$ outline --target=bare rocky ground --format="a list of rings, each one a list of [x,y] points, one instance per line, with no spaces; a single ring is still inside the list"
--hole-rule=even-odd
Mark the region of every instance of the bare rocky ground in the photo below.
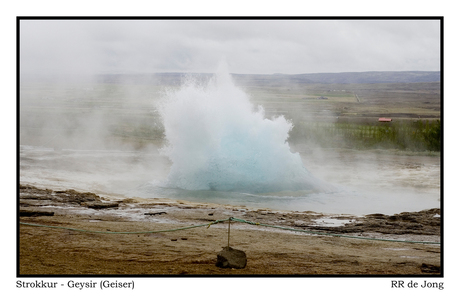
[[[415,212],[405,212],[393,215],[373,214],[362,216],[323,214],[309,211],[295,212],[230,206],[165,199],[111,198],[88,192],[42,189],[29,185],[20,185],[19,218],[21,223],[28,223],[103,232],[95,233],[56,228],[39,227],[19,224],[19,275],[244,275],[353,275],[357,274],[384,275],[441,275],[441,249],[439,244],[430,244],[359,239],[333,236],[337,235],[417,242],[439,242],[441,234],[441,209],[432,209]],[[232,221],[230,233],[230,247],[245,251],[248,263],[244,269],[224,269],[215,266],[218,251],[228,245],[228,221],[187,230],[153,233],[148,232],[212,223],[231,217],[243,219],[260,225],[255,225]],[[266,227],[261,225],[277,226],[303,231],[292,231]],[[109,234],[112,232],[140,232],[136,234]]]

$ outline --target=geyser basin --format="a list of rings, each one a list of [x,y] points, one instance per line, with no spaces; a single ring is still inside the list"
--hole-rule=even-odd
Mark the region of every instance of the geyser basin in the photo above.
[[[221,79],[217,78],[204,86],[189,82],[179,90],[166,94],[163,112],[169,107],[169,117],[162,120],[174,126],[167,131],[170,143],[163,151],[164,156],[160,156],[155,143],[141,150],[124,144],[118,147],[100,145],[84,149],[64,145],[78,143],[82,138],[72,139],[63,143],[60,150],[53,150],[52,145],[55,129],[44,129],[41,136],[31,140],[21,138],[20,155],[20,182],[54,190],[69,189],[121,196],[155,198],[167,197],[176,200],[185,200],[285,210],[312,211],[337,214],[396,213],[440,207],[440,157],[407,152],[351,150],[345,149],[326,149],[304,143],[293,148],[286,143],[287,133],[292,124],[282,118],[264,119],[263,110],[252,106],[247,95],[225,79],[225,73]],[[123,109],[123,114],[138,113],[138,105],[135,99]],[[117,123],[121,118],[117,112],[104,112],[108,123]],[[258,168],[265,174],[266,181],[259,181],[255,171],[245,171]],[[148,117],[153,125],[161,125],[156,114]],[[336,191],[327,193],[329,187],[316,177],[337,187]],[[28,119],[46,110],[33,108]],[[41,90],[30,91],[30,96],[41,96]],[[138,90],[138,86],[124,84],[119,86],[128,87]],[[50,119],[55,118],[55,112],[49,112]],[[81,107],[70,102],[65,106]],[[76,86],[75,92],[84,90]],[[301,162],[298,154],[290,151],[300,152]],[[104,124],[98,124],[103,131]],[[214,171],[222,168],[228,171]],[[184,134],[173,132],[182,130]]]
[[[54,190],[73,189],[118,196],[154,198],[170,198],[174,200],[184,200],[284,210],[310,211],[339,214],[362,214],[379,213],[390,214],[434,208],[440,207],[440,158],[432,156],[401,156],[390,154],[374,154],[364,151],[342,150],[321,150],[321,154],[302,155],[317,176],[340,187],[337,192],[327,193],[281,192],[259,195],[240,192],[201,190],[190,190],[162,187],[158,184],[152,183],[142,184],[152,177],[153,172],[158,179],[167,176],[169,168],[162,164],[168,161],[154,152],[118,151],[89,151],[65,150],[58,152],[48,148],[20,146],[20,182]]]
[[[234,85],[229,74],[222,68],[206,85],[200,85],[192,80],[187,80],[179,90],[167,93],[160,109],[164,125],[167,144],[161,152],[172,161],[172,167],[163,187],[192,190],[234,191],[258,194],[284,191],[323,192],[332,188],[313,176],[304,166],[298,153],[292,153],[287,140],[293,124],[281,116],[270,119],[265,118],[264,109],[260,106],[256,109],[251,103],[247,95]]]

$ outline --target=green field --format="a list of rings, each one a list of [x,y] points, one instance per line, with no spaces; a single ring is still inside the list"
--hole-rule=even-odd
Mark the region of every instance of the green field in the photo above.
[[[340,147],[354,149],[392,149],[416,151],[440,151],[441,147],[441,120],[417,120],[415,121],[397,121],[393,123],[354,123],[302,122],[297,124],[292,131],[290,137],[290,141],[295,144],[305,142],[310,142],[325,147]]]
[[[342,147],[358,149],[370,149],[374,148],[407,150],[414,151],[440,151],[442,131],[441,114],[440,82],[430,83],[362,84],[306,84],[302,86],[283,86],[266,88],[262,87],[249,87],[245,89],[253,99],[254,103],[263,105],[268,116],[282,115],[288,118],[295,124],[290,136],[289,141],[294,144],[310,143],[324,147]],[[388,123],[377,122],[380,117],[392,118],[392,122]]]
[[[263,105],[267,111],[277,111],[302,110],[306,113],[320,114],[327,111],[329,116],[354,119],[370,117],[377,117],[416,118],[427,119],[440,118],[440,82],[431,83],[409,83],[387,84],[307,84],[301,85],[272,87],[249,87],[245,88],[252,98],[254,103]],[[313,116],[319,119],[325,116]]]
[[[294,123],[289,140],[292,144],[309,144],[327,147],[352,148],[359,149],[378,148],[417,151],[439,151],[441,147],[441,91],[439,81],[430,83],[362,84],[260,84],[241,87],[248,95],[254,105],[263,105],[267,118],[282,115]],[[166,87],[158,84],[104,82],[100,81],[67,83],[51,82],[22,82],[20,89],[20,143],[34,145],[52,145],[57,142],[61,146],[96,146],[103,141],[114,145],[127,144],[137,147],[152,145],[159,146],[163,141],[163,128],[156,107]],[[392,123],[380,123],[376,120],[380,117],[392,118]]]

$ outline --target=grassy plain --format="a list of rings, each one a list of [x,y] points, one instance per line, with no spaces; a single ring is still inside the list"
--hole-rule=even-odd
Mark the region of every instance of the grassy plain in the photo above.
[[[263,105],[267,111],[273,112],[292,109],[297,111],[301,109],[314,121],[328,117],[338,117],[342,120],[347,119],[359,121],[358,119],[387,116],[401,118],[420,118],[425,119],[440,118],[441,103],[440,98],[440,83],[435,81],[430,83],[362,84],[308,84],[288,86],[270,87],[250,87],[246,88],[254,103]]]
[[[441,115],[441,94],[439,81],[430,83],[360,84],[307,84],[291,86],[251,87],[246,88],[254,103],[263,105],[268,116],[282,115],[291,120],[295,124],[290,136],[290,142],[294,144],[311,141],[318,145],[329,147],[345,147],[358,149],[369,148],[380,148],[422,151],[439,151],[441,147],[441,134],[442,130]],[[380,117],[392,118],[392,122],[388,123],[377,122]]]
[[[441,103],[441,88],[439,82],[423,83],[335,84],[271,84],[241,85],[242,89],[248,94],[253,104],[263,106],[268,117],[283,115],[294,123],[289,141],[295,144],[314,139],[317,145],[360,148],[375,147],[397,148],[415,150],[439,150],[441,133]],[[93,146],[97,143],[130,144],[141,147],[151,144],[162,144],[164,131],[157,109],[158,103],[167,88],[174,89],[177,85],[165,86],[146,82],[134,83],[113,83],[100,81],[64,83],[38,82],[21,84],[20,93],[20,134],[21,144],[40,145],[58,143],[64,146]],[[381,137],[386,130],[391,130],[390,134],[399,135],[405,131],[412,134],[404,135],[404,143],[410,138],[419,144],[403,145],[396,138]],[[392,118],[392,123],[380,123],[376,120],[380,117]],[[427,122],[436,122],[436,124],[429,123],[431,131],[426,131]],[[438,145],[433,145],[435,141],[426,139],[436,137]],[[424,133],[431,136],[419,136]]]

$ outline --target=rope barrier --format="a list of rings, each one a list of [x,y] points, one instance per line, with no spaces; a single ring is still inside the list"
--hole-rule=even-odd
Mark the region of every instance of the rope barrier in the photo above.
[[[328,233],[298,229],[289,228],[278,226],[258,223],[241,219],[234,218],[232,217],[231,219],[238,222],[245,223],[253,225],[268,227],[285,230],[308,233],[318,235],[331,236],[345,238],[357,239],[368,240],[380,241],[393,242],[418,243],[423,244],[440,244],[440,242],[419,241],[397,240],[377,238],[368,237],[354,236],[345,235],[339,234]]]
[[[151,231],[129,232],[121,232],[103,231],[99,231],[80,229],[66,227],[46,225],[26,223],[22,222],[19,222],[19,224],[23,225],[40,227],[60,229],[90,233],[105,234],[146,234],[155,233],[170,232],[184,230],[201,227],[206,226],[207,226],[208,229],[211,225],[215,224],[229,220],[230,219],[225,219],[221,220],[216,220],[210,223],[202,224],[179,228],[164,230]]]
[[[98,231],[79,229],[57,226],[35,224],[20,222],[18,223],[22,225],[41,227],[61,229],[90,233],[107,234],[143,234],[154,233],[171,232],[207,226],[207,228],[214,224],[221,223],[227,221],[229,222],[228,237],[228,244],[230,239],[230,222],[234,221],[251,225],[261,226],[279,229],[305,233],[317,235],[330,236],[344,238],[367,240],[379,241],[392,242],[409,243],[428,244],[436,244],[440,245],[440,242],[420,241],[397,240],[377,238],[337,234],[320,232],[316,231],[312,231],[300,229],[296,229],[272,225],[259,223],[236,218],[230,217],[226,219],[216,220],[209,223],[184,227],[173,229],[152,231],[130,232],[120,232],[102,231]]]

